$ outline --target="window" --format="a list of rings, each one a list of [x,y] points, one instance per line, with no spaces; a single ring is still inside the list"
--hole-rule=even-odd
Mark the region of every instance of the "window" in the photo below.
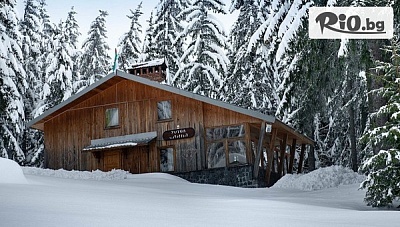
[[[229,162],[229,164],[245,164],[247,163],[246,156],[246,144],[244,141],[238,140],[236,141],[228,141]]]
[[[207,158],[208,168],[213,168],[224,167],[228,165],[235,165],[246,164],[247,160],[246,149],[247,145],[244,138],[245,134],[245,125],[234,125],[230,126],[223,126],[212,128],[206,128],[207,150]]]
[[[161,101],[157,103],[157,106],[158,120],[167,120],[172,118],[171,103],[171,101]]]
[[[207,152],[208,156],[207,157],[208,167],[211,168],[225,167],[226,165],[225,149],[224,144],[223,142],[215,142],[217,143],[213,143],[209,144]]]
[[[170,148],[164,148],[160,149],[160,171],[163,172],[167,172],[174,171],[174,152],[173,148],[169,147]]]
[[[222,139],[240,137],[244,137],[245,133],[245,129],[244,125],[236,125],[232,126],[225,126],[213,128],[207,128],[206,131],[206,136],[208,140],[218,140]]]
[[[111,109],[106,109],[105,116],[105,127],[107,128],[114,127],[119,125],[119,121],[118,108],[109,108]]]

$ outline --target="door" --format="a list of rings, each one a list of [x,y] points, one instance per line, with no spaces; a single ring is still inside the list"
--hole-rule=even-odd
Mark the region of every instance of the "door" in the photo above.
[[[146,146],[138,146],[140,147],[135,147],[131,148],[128,150],[127,167],[126,169],[132,173],[145,173],[149,172],[149,158],[148,147]]]
[[[120,169],[122,168],[121,153],[120,151],[106,151],[108,152],[104,152],[104,163],[103,170],[105,171],[109,171],[113,169]]]

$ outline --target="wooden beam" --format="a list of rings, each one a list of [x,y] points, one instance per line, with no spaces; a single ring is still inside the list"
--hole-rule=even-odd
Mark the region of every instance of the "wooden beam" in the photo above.
[[[306,147],[306,144],[302,144],[301,149],[300,158],[299,160],[298,173],[302,173],[303,164],[304,160],[305,151]]]
[[[315,170],[315,159],[314,150],[314,146],[310,146],[309,152],[308,155],[308,170],[311,171]]]
[[[270,146],[267,152],[267,162],[266,177],[265,175],[267,186],[270,184],[270,178],[272,167],[274,151],[275,141],[277,133],[277,129],[273,127],[272,130],[270,144]]]
[[[261,125],[260,131],[260,135],[259,137],[257,150],[256,155],[254,162],[253,174],[253,178],[256,179],[258,178],[259,169],[259,165],[262,152],[263,144],[264,134],[265,136],[266,123],[264,120]]]
[[[297,139],[293,138],[290,152],[290,158],[288,170],[288,173],[291,174],[293,173],[294,158],[296,149],[296,140]]]
[[[290,155],[285,155],[285,159],[286,169],[284,169],[284,175],[288,173],[289,171],[288,172],[289,166],[289,160],[288,159]]]
[[[281,143],[280,150],[280,159],[278,167],[278,174],[281,178],[284,174],[283,173],[285,157],[287,142],[287,134],[285,134]]]

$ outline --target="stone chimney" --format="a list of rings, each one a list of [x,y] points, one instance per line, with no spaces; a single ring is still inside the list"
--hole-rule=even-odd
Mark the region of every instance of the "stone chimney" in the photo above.
[[[132,65],[132,68],[128,69],[128,73],[148,79],[155,81],[160,82],[164,81],[166,78],[166,70],[167,66],[164,60],[165,59],[157,59],[152,61],[139,63]]]

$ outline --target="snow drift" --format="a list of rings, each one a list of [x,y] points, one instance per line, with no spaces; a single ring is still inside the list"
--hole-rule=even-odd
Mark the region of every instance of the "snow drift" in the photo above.
[[[13,184],[27,184],[27,181],[20,166],[14,161],[9,159],[1,158],[0,156],[0,183]]]
[[[365,179],[365,176],[356,173],[350,169],[340,166],[330,166],[332,167],[321,168],[311,172],[307,174],[288,174],[281,178],[273,187],[276,188],[288,188],[297,189],[305,191],[309,191],[318,190],[335,187],[342,185],[347,185],[351,184],[360,183]]]
[[[26,174],[33,175],[48,176],[60,178],[71,179],[80,179],[85,180],[89,179],[96,180],[119,180],[126,179],[129,172],[127,171],[114,169],[108,172],[104,172],[99,170],[91,171],[92,172],[86,171],[68,171],[63,169],[55,170],[47,169],[43,169],[32,167],[23,167],[23,173]]]

